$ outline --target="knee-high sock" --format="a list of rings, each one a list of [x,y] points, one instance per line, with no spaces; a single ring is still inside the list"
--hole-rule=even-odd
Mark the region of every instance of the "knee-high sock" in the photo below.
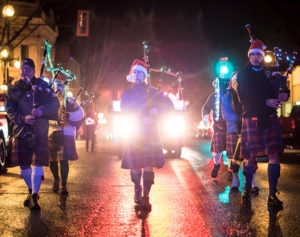
[[[269,186],[269,195],[273,195],[275,194],[278,181],[278,179],[280,175],[280,164],[269,164],[268,166],[268,170]]]
[[[213,152],[214,165],[215,163],[216,165],[219,164],[221,156],[222,153],[217,153]]]
[[[58,180],[59,179],[58,170],[58,161],[51,161],[50,164],[50,169],[53,176],[55,180]]]
[[[255,168],[254,166],[245,166],[244,162],[243,165],[243,172],[245,179],[245,190],[246,192],[250,192],[251,190],[252,184],[252,180]]]
[[[31,193],[35,194],[39,193],[41,183],[42,179],[42,177],[44,174],[43,167],[33,167],[32,175],[31,179],[32,177],[32,184],[33,188],[32,186],[33,192]]]
[[[69,171],[69,165],[67,160],[62,160],[64,161],[60,161],[60,170],[62,182],[62,186],[65,187],[66,187],[67,180]]]
[[[32,173],[32,168],[30,167],[26,169],[21,169],[21,174],[28,188],[28,189],[32,189],[32,183],[31,179]]]
[[[152,184],[154,184],[154,172],[152,171],[148,172],[150,171],[144,171],[143,176],[143,180],[144,192],[144,196],[147,197],[148,197],[151,189]]]
[[[232,176],[233,178],[232,183],[232,187],[238,187],[239,185],[238,177],[238,173],[232,172]]]
[[[141,194],[142,188],[140,183],[142,174],[142,172],[140,169],[139,172],[134,172],[131,170],[130,172],[131,180],[134,184],[134,188],[135,192]]]

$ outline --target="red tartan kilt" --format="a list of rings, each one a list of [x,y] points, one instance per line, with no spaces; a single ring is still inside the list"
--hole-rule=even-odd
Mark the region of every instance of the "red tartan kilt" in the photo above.
[[[234,154],[238,138],[238,137],[237,133],[229,133],[228,135],[227,133],[226,140],[226,147],[227,155],[228,159],[233,159]]]
[[[212,152],[219,153],[226,150],[226,132],[223,132],[217,131],[213,133],[213,135],[211,145],[210,151]]]
[[[258,131],[257,126],[257,121],[250,118],[243,118],[242,127],[241,147],[240,156],[243,158],[253,158],[258,157],[265,156],[269,154],[279,153],[283,153],[284,148],[279,120],[278,118],[271,118],[271,127],[269,132],[265,133]]]
[[[23,146],[21,142],[21,138],[14,138],[12,142],[12,146],[11,159],[10,167],[19,166],[28,166],[32,165],[43,166],[48,166],[49,164],[49,154],[48,141],[48,137],[46,136],[42,136],[40,137],[36,137],[36,145],[33,150],[28,149]]]

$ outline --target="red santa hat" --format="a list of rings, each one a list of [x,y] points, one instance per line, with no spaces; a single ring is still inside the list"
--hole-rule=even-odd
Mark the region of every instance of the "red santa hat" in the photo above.
[[[258,39],[257,39],[252,42],[250,47],[248,51],[248,57],[249,57],[251,53],[259,53],[263,56],[265,55],[264,51],[266,48],[266,47],[262,41]]]
[[[147,75],[147,68],[146,64],[142,61],[137,59],[135,59],[132,65],[128,76],[127,75],[127,80],[130,82],[134,81],[133,80],[133,76],[132,74],[134,69],[141,71],[145,73],[145,78]]]

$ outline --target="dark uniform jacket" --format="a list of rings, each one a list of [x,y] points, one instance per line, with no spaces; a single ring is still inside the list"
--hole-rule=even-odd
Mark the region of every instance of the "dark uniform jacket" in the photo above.
[[[146,124],[143,122],[144,118],[148,116],[148,112],[151,108],[156,107],[160,116],[164,113],[172,111],[174,107],[172,101],[157,90],[153,88],[149,87],[147,89],[139,85],[134,84],[134,85],[123,93],[121,101],[121,106],[122,114],[126,114],[135,118],[135,123],[139,130],[139,134],[133,141],[129,140],[125,141],[125,144],[123,154],[122,168],[128,169],[145,167],[150,166],[161,168],[164,163],[162,148],[157,123],[150,124]]]
[[[258,120],[258,127],[264,129],[270,124],[270,116],[277,116],[277,109],[273,108],[266,105],[266,99],[274,99],[278,98],[278,93],[281,77],[268,77],[266,72],[264,69],[258,70],[249,63],[237,76],[238,88],[238,95],[243,107],[243,117],[246,118],[256,117]],[[289,90],[287,89],[285,84],[285,90],[289,95]]]
[[[59,107],[59,102],[52,88],[49,87],[48,83],[39,78],[34,77],[31,81],[31,84],[29,84],[23,80],[18,81],[8,90],[6,102],[6,109],[8,116],[13,123],[13,137],[22,137],[28,132],[32,131],[32,126],[25,123],[25,116],[30,115],[34,107],[33,105],[34,101],[36,104],[36,108],[40,107],[43,115],[37,119],[33,129],[35,136],[48,136],[49,119],[57,119],[57,114]],[[32,89],[32,85],[37,87],[36,88],[34,93]]]

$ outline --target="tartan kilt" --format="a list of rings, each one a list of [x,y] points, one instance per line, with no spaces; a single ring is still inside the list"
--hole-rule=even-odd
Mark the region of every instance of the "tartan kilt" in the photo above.
[[[48,137],[46,136],[39,136],[41,137],[36,137],[36,145],[33,150],[31,150],[25,147],[24,146],[21,142],[21,138],[13,138],[12,142],[12,146],[11,157],[10,167],[21,166],[28,166],[32,165],[43,166],[48,166],[49,164],[49,156]]]
[[[241,146],[240,157],[248,159],[249,158],[253,158],[275,153],[283,153],[284,149],[283,143],[280,123],[278,117],[274,118],[271,118],[271,127],[269,132],[265,133],[258,131],[257,126],[257,120],[253,120],[250,118],[243,118],[242,127]]]
[[[230,133],[226,135],[226,147],[227,155],[228,159],[233,159],[234,154],[238,139],[238,134],[236,133]]]
[[[56,161],[69,160],[71,161],[76,160],[78,159],[78,155],[76,149],[75,139],[74,136],[68,136],[64,135],[63,138],[63,146],[61,146],[58,150],[57,148],[53,143],[49,142],[50,154],[50,161]]]
[[[226,131],[214,131],[211,143],[210,153],[211,152],[219,153],[226,150]]]

